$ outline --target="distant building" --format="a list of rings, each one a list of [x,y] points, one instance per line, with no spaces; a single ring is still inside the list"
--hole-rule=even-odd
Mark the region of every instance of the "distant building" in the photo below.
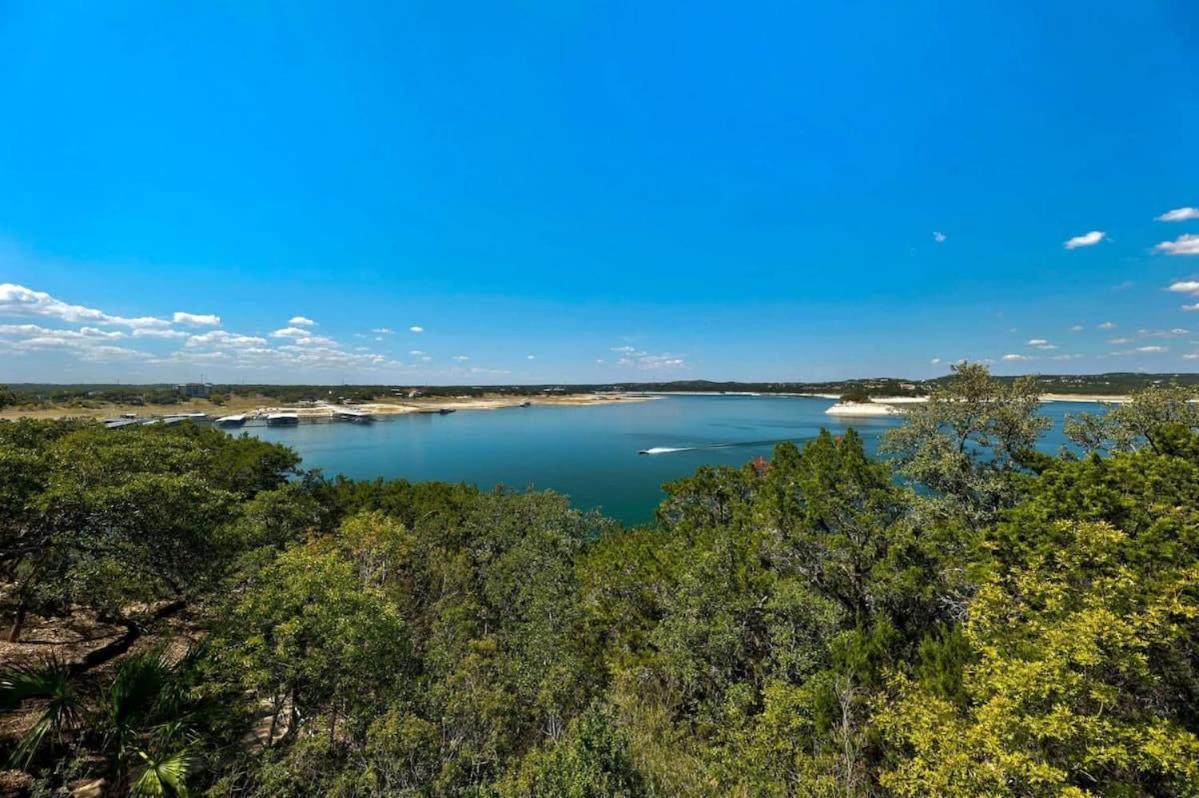
[[[178,385],[176,387],[177,392],[188,398],[205,398],[209,396],[211,392],[211,384],[207,383],[187,383]]]

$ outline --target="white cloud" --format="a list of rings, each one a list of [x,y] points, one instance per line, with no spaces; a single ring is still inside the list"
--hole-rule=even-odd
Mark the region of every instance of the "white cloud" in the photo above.
[[[1190,330],[1183,328],[1178,327],[1168,330],[1154,330],[1142,328],[1137,331],[1138,336],[1145,337],[1170,338],[1174,338],[1186,336],[1190,334]]]
[[[1080,324],[1077,324],[1070,327],[1070,332],[1080,332],[1084,330],[1084,326]]]
[[[945,234],[939,231],[934,231],[932,235],[933,239],[936,243],[944,243],[947,238]]]
[[[1135,351],[1142,353],[1162,353],[1168,351],[1167,347],[1155,345],[1138,347]]]
[[[654,354],[644,351],[638,350],[633,346],[627,346],[611,347],[609,350],[623,355],[615,362],[619,366],[634,367],[644,369],[672,369],[686,366],[684,358],[670,353]]]
[[[32,351],[61,350],[68,351],[85,360],[98,361],[147,357],[146,353],[124,347],[114,346],[106,342],[126,336],[121,332],[108,332],[90,327],[78,329],[52,329],[33,324],[0,324],[0,338],[6,350],[19,353]]]
[[[97,328],[84,326],[78,331],[83,335],[98,338],[102,338],[110,340],[124,338],[126,334],[120,331],[105,331]]]
[[[1183,305],[1180,308],[1184,311],[1192,312],[1199,311],[1199,303],[1193,303],[1195,304]]]
[[[55,298],[47,293],[33,290],[17,284],[3,283],[0,287],[0,316],[38,316],[58,319],[65,322],[125,326],[135,329],[170,326],[166,320],[150,317],[129,318],[109,314],[94,308],[70,304]]]
[[[409,351],[409,354],[413,356],[421,356],[425,355],[425,351],[415,349]]]
[[[1082,247],[1087,247],[1096,245],[1106,238],[1105,232],[1096,230],[1088,232],[1082,235],[1072,237],[1065,242],[1063,246],[1067,249],[1071,250]]]
[[[1025,361],[1030,359],[1028,356],[1015,353],[1010,353],[1002,355],[1001,360],[1010,362],[1015,361]]]
[[[1125,337],[1120,337],[1116,338],[1110,339],[1109,338],[1108,343],[1114,345],[1123,345],[1132,343],[1134,339]]]
[[[173,315],[173,322],[179,324],[186,324],[194,326],[220,326],[221,322],[220,317],[214,314],[196,314],[180,311],[176,311]]]
[[[930,360],[930,364],[934,365],[938,365],[942,363],[942,359],[938,357],[935,357]]]
[[[184,345],[191,348],[219,346],[224,347],[265,347],[268,343],[266,339],[260,337],[236,334],[221,330],[215,330],[209,332],[190,336]]]
[[[1186,281],[1175,281],[1168,287],[1168,291],[1173,292],[1199,295],[1199,281],[1191,280]]]
[[[162,338],[166,339],[173,338],[184,338],[189,337],[190,333],[182,331],[166,328],[139,328],[132,331],[133,338]]]
[[[528,354],[526,359],[528,360],[532,360],[536,359],[536,356],[532,354]]]
[[[1169,255],[1199,255],[1199,234],[1185,234],[1180,236],[1175,241],[1163,242],[1156,245],[1155,250],[1162,251]]]
[[[1110,321],[1106,321],[1097,325],[1098,329],[1107,330],[1114,329],[1117,325]]]
[[[284,339],[281,346],[273,348],[265,337],[234,333],[219,329],[193,333],[172,328],[171,324],[215,326],[220,322],[219,316],[179,312],[172,314],[171,320],[150,317],[126,318],[88,307],[68,304],[45,293],[10,283],[0,285],[0,316],[43,317],[61,323],[82,325],[76,329],[47,327],[36,324],[0,324],[0,348],[7,356],[60,351],[87,362],[116,362],[137,359],[148,365],[219,365],[235,369],[279,369],[280,374],[294,375],[310,369],[362,369],[372,371],[398,368],[403,365],[385,356],[365,349],[348,353],[332,338],[315,335],[308,328],[316,324],[306,317],[294,317],[288,327],[272,332],[273,339]],[[185,338],[184,345],[166,353],[153,353],[112,345],[115,340],[128,338],[162,346]],[[129,328],[125,330],[106,329],[113,326]]]
[[[457,355],[452,358],[455,361],[460,363],[468,361],[470,358],[465,355]]]
[[[317,323],[313,319],[300,315],[291,317],[288,321],[288,326],[298,327],[302,326],[307,327],[315,326]]]
[[[419,325],[413,325],[409,327],[409,331],[413,333],[422,333],[425,331],[423,327]]]
[[[1173,222],[1185,221],[1199,219],[1199,208],[1191,207],[1183,207],[1168,211],[1156,218],[1158,221]]]
[[[371,332],[377,335],[389,335],[394,334],[394,330],[391,329],[391,328],[383,327],[371,329]]]

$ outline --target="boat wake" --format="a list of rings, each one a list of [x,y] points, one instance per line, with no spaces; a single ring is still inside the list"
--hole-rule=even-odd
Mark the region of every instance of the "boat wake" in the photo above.
[[[772,445],[788,439],[774,439],[770,440],[710,444],[684,447],[653,447],[637,451],[641,455],[657,455],[696,451],[701,451],[731,448],[765,446]]]

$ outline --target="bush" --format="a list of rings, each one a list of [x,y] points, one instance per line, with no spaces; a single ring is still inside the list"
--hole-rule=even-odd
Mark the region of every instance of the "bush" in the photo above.
[[[869,393],[864,387],[858,386],[853,386],[840,396],[840,401],[846,403],[868,403],[871,401]]]

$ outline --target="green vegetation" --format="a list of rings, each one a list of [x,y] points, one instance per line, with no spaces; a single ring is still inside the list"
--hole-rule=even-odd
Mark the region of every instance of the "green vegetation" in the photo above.
[[[4,649],[25,654],[0,674],[0,712],[10,713],[0,753],[39,796],[99,778],[109,795],[308,796],[1072,796],[1199,796],[1199,415],[1184,388],[1154,387],[1104,416],[1072,419],[1070,433],[1080,448],[1053,458],[1032,451],[1045,425],[1036,412],[1037,381],[993,379],[982,366],[962,365],[887,438],[885,460],[871,460],[854,432],[777,447],[767,467],[707,468],[669,484],[653,525],[628,530],[551,493],[484,492],[462,485],[331,479],[304,470],[286,448],[185,425],[112,431],[84,422],[0,422],[0,606],[18,640],[36,623],[69,627],[86,619],[117,629],[115,638],[71,659],[39,657],[33,644]]]
[[[495,395],[528,396],[598,392],[664,392],[818,394],[846,397],[924,396],[954,379],[953,375],[925,381],[891,377],[812,382],[720,382],[697,380],[645,383],[403,386],[389,385],[306,385],[212,384],[208,400],[219,405],[235,397],[265,397],[281,404],[332,400],[354,402],[399,400],[412,395],[437,398]],[[33,406],[91,406],[94,402],[126,405],[175,404],[185,399],[174,385],[20,384],[11,386],[10,404]],[[1038,393],[1121,396],[1137,391],[1170,386],[1199,387],[1199,374],[1110,373],[1091,375],[1036,375],[1029,378]],[[1022,378],[994,377],[998,383],[1010,383]],[[4,405],[4,397],[0,394],[0,410]]]
[[[839,401],[845,403],[869,403],[871,399],[870,391],[865,386],[857,385],[853,385],[846,389],[846,391],[840,395]]]

